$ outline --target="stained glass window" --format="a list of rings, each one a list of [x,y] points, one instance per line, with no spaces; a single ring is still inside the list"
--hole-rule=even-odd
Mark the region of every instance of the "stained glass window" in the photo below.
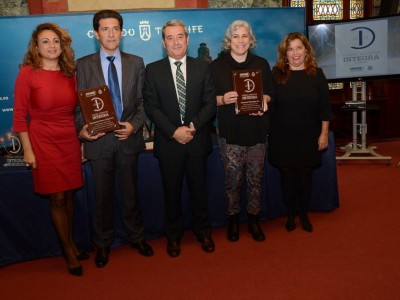
[[[350,19],[353,19],[362,18],[364,14],[363,15],[364,4],[364,0],[350,0]]]
[[[344,88],[344,84],[341,82],[337,82],[335,83],[328,83],[328,85],[330,90],[335,90],[342,89]]]
[[[314,0],[313,3],[313,20],[342,20],[343,18],[343,0]]]
[[[290,3],[290,7],[306,7],[306,0],[291,0]]]

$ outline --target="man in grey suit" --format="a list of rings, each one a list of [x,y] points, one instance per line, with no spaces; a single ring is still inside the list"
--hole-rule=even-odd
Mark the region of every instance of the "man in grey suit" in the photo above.
[[[108,262],[110,247],[114,237],[113,208],[113,200],[114,183],[116,182],[121,193],[122,203],[122,219],[127,232],[127,237],[132,247],[138,250],[141,255],[148,256],[154,255],[150,245],[145,241],[144,230],[137,195],[137,172],[138,154],[145,149],[142,131],[145,115],[143,106],[142,89],[144,77],[144,63],[141,57],[125,53],[119,50],[119,45],[122,34],[123,18],[118,12],[110,10],[104,10],[96,13],[93,18],[94,36],[100,41],[100,51],[77,60],[77,75],[78,91],[107,84],[112,89],[111,77],[119,77],[114,85],[120,99],[117,104],[122,113],[119,119],[120,128],[110,133],[100,133],[93,136],[89,135],[79,107],[76,112],[76,126],[80,137],[84,144],[84,155],[89,160],[93,173],[95,193],[96,198],[93,224],[94,234],[93,241],[97,248],[95,262],[97,267],[104,267]],[[112,62],[115,66],[117,76],[109,75]],[[114,103],[116,98],[111,91]]]
[[[207,158],[212,149],[209,126],[216,111],[214,84],[207,61],[192,58],[186,55],[189,38],[187,30],[183,22],[178,20],[173,20],[166,23],[162,30],[163,45],[166,50],[168,57],[147,65],[143,94],[145,110],[149,118],[155,123],[154,155],[158,158],[164,190],[165,206],[165,229],[168,241],[167,246],[167,253],[172,257],[177,257],[180,253],[180,241],[183,235],[184,225],[181,209],[181,193],[185,174],[191,201],[193,230],[201,244],[202,249],[206,252],[213,252],[215,248],[211,235],[211,229],[205,183]]]

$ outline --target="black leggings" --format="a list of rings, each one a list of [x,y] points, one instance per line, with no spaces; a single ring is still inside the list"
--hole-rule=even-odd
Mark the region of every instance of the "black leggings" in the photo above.
[[[288,215],[294,216],[296,213],[296,207],[299,211],[300,216],[305,215],[307,212],[309,204],[311,198],[312,188],[312,168],[293,169],[287,168],[280,168],[279,170],[281,175],[282,189],[283,198],[285,202],[288,211]]]

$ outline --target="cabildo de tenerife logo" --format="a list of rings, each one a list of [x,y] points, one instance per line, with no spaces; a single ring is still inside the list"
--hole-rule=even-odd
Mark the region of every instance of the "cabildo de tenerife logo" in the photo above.
[[[149,41],[152,37],[152,31],[156,36],[160,36],[162,33],[162,26],[152,26],[150,20],[139,20],[137,29],[133,28],[122,28],[122,37],[133,37],[137,35],[137,31],[139,31],[139,36],[141,40],[145,41]],[[202,34],[203,32],[203,25],[189,25],[185,27],[187,28],[188,33],[193,34],[197,34],[195,33]],[[91,39],[94,38],[94,33],[93,29],[87,31],[86,36]]]
[[[150,39],[151,37],[151,31],[149,21],[145,20],[141,21],[140,20],[139,30],[140,34],[140,38],[144,41],[146,41]]]

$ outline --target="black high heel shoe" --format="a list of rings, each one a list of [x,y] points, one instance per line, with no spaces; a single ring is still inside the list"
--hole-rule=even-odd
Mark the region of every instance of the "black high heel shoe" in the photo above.
[[[71,275],[78,276],[82,276],[83,272],[83,269],[81,265],[80,266],[72,268],[68,267],[68,270]]]
[[[285,227],[288,232],[295,230],[296,226],[295,219],[295,217],[291,215],[289,215],[287,219],[287,221]]]
[[[300,219],[303,230],[304,230],[311,233],[312,231],[313,233],[313,226],[308,218],[308,217],[306,214],[305,216],[301,216],[301,218]]]

